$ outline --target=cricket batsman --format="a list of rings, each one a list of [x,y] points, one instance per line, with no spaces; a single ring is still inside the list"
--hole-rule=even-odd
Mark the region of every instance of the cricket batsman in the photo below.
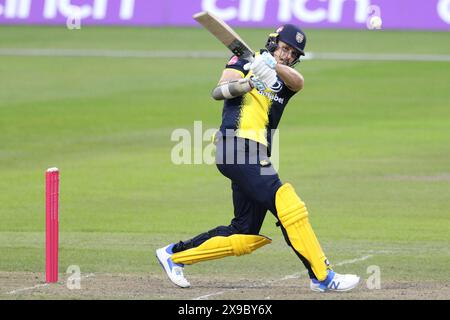
[[[156,256],[170,280],[179,287],[190,287],[183,273],[184,266],[204,261],[230,256],[248,254],[265,245],[271,243],[271,239],[259,234],[263,221],[268,210],[276,217],[287,244],[291,247],[308,271],[310,279],[310,288],[317,292],[334,291],[347,291],[356,287],[361,278],[355,275],[336,273],[329,264],[309,221],[309,214],[306,206],[290,183],[282,183],[270,160],[272,134],[279,124],[284,109],[291,98],[304,87],[304,77],[293,68],[304,54],[306,39],[305,33],[294,25],[286,24],[269,35],[265,48],[256,54],[252,63],[234,55],[227,63],[217,86],[212,92],[212,97],[217,100],[223,100],[222,124],[215,138],[216,150],[216,166],[223,175],[231,180],[232,198],[234,209],[234,216],[228,226],[220,226],[187,240],[171,244],[156,250]]]

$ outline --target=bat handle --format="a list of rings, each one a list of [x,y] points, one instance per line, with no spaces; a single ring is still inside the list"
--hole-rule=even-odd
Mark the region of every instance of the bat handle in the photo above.
[[[251,55],[247,55],[240,57],[250,62],[251,64],[254,60],[254,53]]]
[[[248,63],[243,66],[244,70],[248,71],[250,69],[250,65],[253,63],[254,59],[254,55],[255,54],[243,57],[245,59],[250,62],[248,62]]]

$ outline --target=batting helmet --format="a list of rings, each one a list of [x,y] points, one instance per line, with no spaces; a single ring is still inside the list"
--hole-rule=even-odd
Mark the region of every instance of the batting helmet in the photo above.
[[[287,24],[278,28],[275,32],[270,34],[266,44],[266,48],[271,54],[277,49],[278,45],[278,41],[282,41],[286,43],[295,49],[298,53],[296,59],[291,63],[291,67],[292,66],[299,62],[300,56],[305,55],[304,51],[306,43],[306,36],[304,32],[299,28],[291,24]]]

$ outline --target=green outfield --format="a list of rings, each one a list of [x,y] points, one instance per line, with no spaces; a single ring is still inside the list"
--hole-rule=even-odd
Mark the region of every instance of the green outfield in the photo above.
[[[231,185],[212,165],[173,165],[170,156],[174,143],[170,138],[174,129],[185,128],[193,132],[194,121],[203,121],[203,129],[218,128],[221,120],[221,104],[210,99],[210,91],[217,82],[226,59],[219,58],[53,57],[22,56],[11,54],[0,57],[0,298],[49,298],[47,292],[12,294],[7,292],[28,286],[7,279],[16,273],[32,273],[36,276],[35,284],[42,283],[45,269],[44,233],[45,225],[44,176],[46,168],[56,166],[61,169],[60,270],[62,280],[69,265],[78,265],[82,273],[150,276],[167,283],[153,252],[157,248],[229,222],[232,216]],[[449,294],[450,240],[450,62],[306,60],[296,67],[305,76],[305,89],[291,100],[280,124],[280,176],[283,181],[292,183],[309,208],[311,221],[326,253],[338,272],[357,273],[367,280],[367,266],[380,266],[382,283],[433,283],[429,299],[444,286]],[[0,27],[0,48],[104,50],[184,52],[203,51],[225,52],[225,48],[203,29],[165,29],[86,27],[72,32],[60,27]],[[427,54],[450,54],[450,33],[384,31],[306,30],[308,36],[307,51],[317,52]],[[261,233],[272,238],[273,243],[247,256],[197,264],[186,269],[186,275],[201,279],[245,278],[257,281],[274,280],[303,271],[303,266],[285,244],[274,217],[268,214]],[[237,29],[253,48],[263,47],[269,30]],[[137,298],[170,299],[171,295],[146,293]],[[305,280],[292,279],[306,286]],[[83,299],[82,291],[73,294]],[[109,297],[106,293],[93,298]]]

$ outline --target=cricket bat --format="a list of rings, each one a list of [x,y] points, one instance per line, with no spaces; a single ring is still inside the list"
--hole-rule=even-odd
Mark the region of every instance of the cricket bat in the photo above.
[[[209,12],[201,12],[194,15],[193,14],[193,18],[203,26],[219,40],[232,52],[237,56],[252,62],[254,58],[254,52],[241,38],[231,27],[218,17]]]

